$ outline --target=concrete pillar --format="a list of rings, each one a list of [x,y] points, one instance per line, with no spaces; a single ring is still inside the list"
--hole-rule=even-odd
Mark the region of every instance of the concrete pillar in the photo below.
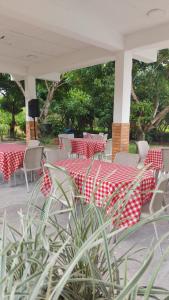
[[[26,115],[26,142],[27,142],[31,139],[35,139],[34,130],[34,124],[33,120],[28,114],[28,104],[29,100],[37,98],[36,97],[36,81],[34,77],[32,76],[27,76],[25,79],[25,97]],[[37,132],[37,119],[35,124],[36,128],[36,134]],[[37,134],[36,135],[37,137]]]
[[[113,159],[117,152],[124,151],[128,151],[129,141],[130,123],[129,125],[130,113],[131,90],[132,76],[132,54],[129,52],[119,51],[121,52],[117,53],[115,64],[115,81],[114,104],[113,120],[112,129],[112,153]]]

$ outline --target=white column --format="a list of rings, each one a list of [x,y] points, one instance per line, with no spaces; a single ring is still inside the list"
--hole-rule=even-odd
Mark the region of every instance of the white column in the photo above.
[[[114,105],[113,122],[116,123],[129,123],[130,113],[130,105],[131,93],[132,71],[132,56],[131,52],[127,52],[121,51],[117,54],[115,64],[115,82],[114,101]]]
[[[113,122],[112,127],[112,154],[113,160],[116,153],[123,151],[128,151],[129,143],[129,139],[130,127],[129,123],[130,115],[130,107],[131,91],[132,69],[132,56],[130,52],[119,51],[121,52],[117,53],[115,64],[115,81],[114,104]]]
[[[26,114],[26,121],[30,121],[33,120],[30,116],[29,118],[28,111],[28,104],[29,100],[37,98],[36,97],[36,82],[35,77],[31,76],[27,76],[25,79],[25,98]]]

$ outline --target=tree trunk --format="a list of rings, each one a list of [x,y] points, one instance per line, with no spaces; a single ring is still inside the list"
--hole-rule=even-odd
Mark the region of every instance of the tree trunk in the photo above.
[[[10,138],[13,138],[14,140],[15,136],[15,127],[16,123],[15,118],[15,114],[12,113],[12,120],[10,126]]]
[[[49,109],[50,106],[53,99],[54,94],[57,88],[61,86],[63,83],[64,85],[64,79],[62,79],[62,80],[58,82],[54,82],[49,86],[47,82],[46,83],[46,87],[48,91],[47,97],[44,104],[43,109],[42,107],[41,113],[39,118],[39,122],[45,122],[46,119],[48,115]]]
[[[143,127],[141,125],[139,121],[139,124],[135,127],[136,131],[137,140],[145,140],[145,131]]]

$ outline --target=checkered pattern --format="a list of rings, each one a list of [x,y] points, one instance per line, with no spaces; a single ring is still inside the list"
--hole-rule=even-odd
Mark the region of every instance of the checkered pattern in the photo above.
[[[163,165],[162,152],[160,148],[154,148],[150,149],[146,158],[144,162],[145,165],[150,164],[151,164],[151,168],[157,170],[161,170],[163,167]]]
[[[92,193],[94,188],[94,182],[96,182],[97,189],[95,189],[95,193],[96,205],[100,207],[104,205],[108,200],[111,204],[107,211],[111,213],[112,208],[118,199],[125,199],[125,195],[127,192],[127,188],[133,189],[130,196],[127,204],[124,209],[121,213],[121,226],[130,226],[134,224],[139,221],[141,209],[141,206],[150,200],[152,195],[151,191],[155,188],[155,179],[151,170],[145,172],[144,177],[141,181],[142,182],[135,185],[136,181],[136,177],[138,176],[139,172],[136,168],[126,167],[113,163],[109,163],[101,161],[94,160],[91,165],[91,160],[66,160],[57,162],[57,166],[61,166],[65,168],[68,172],[74,179],[78,187],[80,192],[84,191],[86,202],[89,202]],[[47,173],[44,177],[43,183],[41,189],[44,195],[48,195],[50,191],[51,187],[51,182]],[[110,201],[110,195],[112,195],[112,200]],[[86,173],[88,174],[86,179]]]
[[[99,152],[103,152],[105,148],[105,141],[101,140],[97,140],[84,138],[73,138],[75,139],[71,139],[72,149],[72,153],[74,153],[82,155],[86,157],[86,158],[90,158],[90,157],[94,156],[94,154]]]
[[[24,155],[26,147],[25,145],[9,144],[0,144],[0,172],[3,174],[4,180],[8,181],[13,173],[19,168],[22,166],[23,162]]]

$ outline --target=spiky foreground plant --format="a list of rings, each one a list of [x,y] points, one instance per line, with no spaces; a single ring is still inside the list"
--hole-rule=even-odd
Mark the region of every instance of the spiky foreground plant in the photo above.
[[[107,214],[107,207],[115,195],[111,195],[107,201],[107,206],[100,208],[96,207],[95,200],[96,184],[91,197],[91,204],[84,204],[84,199],[83,195],[78,197],[76,203],[71,207],[65,191],[60,184],[60,189],[67,202],[69,207],[66,209],[55,210],[56,204],[59,200],[52,197],[46,199],[42,208],[37,207],[39,185],[36,187],[28,206],[27,214],[23,215],[21,210],[19,214],[21,230],[13,228],[8,224],[4,215],[2,223],[0,246],[0,299],[5,300],[33,300],[37,299],[42,300],[60,299],[71,300],[131,300],[143,298],[144,299],[169,299],[169,291],[153,286],[163,260],[169,255],[169,248],[167,248],[155,269],[146,287],[139,286],[139,282],[145,272],[149,267],[156,249],[159,243],[149,248],[146,252],[144,259],[140,263],[137,271],[131,279],[128,274],[128,264],[135,259],[135,254],[143,249],[137,250],[129,249],[122,255],[115,254],[121,242],[128,238],[132,233],[137,231],[142,226],[156,220],[169,220],[169,215],[160,216],[160,212],[141,221],[134,226],[125,229],[112,227],[112,218],[114,225],[120,225],[120,213],[124,208],[132,192],[139,182],[139,177],[129,189],[125,191],[125,199],[119,199],[118,205],[114,205],[110,215]],[[71,214],[71,221],[67,224],[61,225],[63,214]],[[164,240],[169,234],[168,232],[161,240]],[[117,240],[113,239],[119,234]]]

